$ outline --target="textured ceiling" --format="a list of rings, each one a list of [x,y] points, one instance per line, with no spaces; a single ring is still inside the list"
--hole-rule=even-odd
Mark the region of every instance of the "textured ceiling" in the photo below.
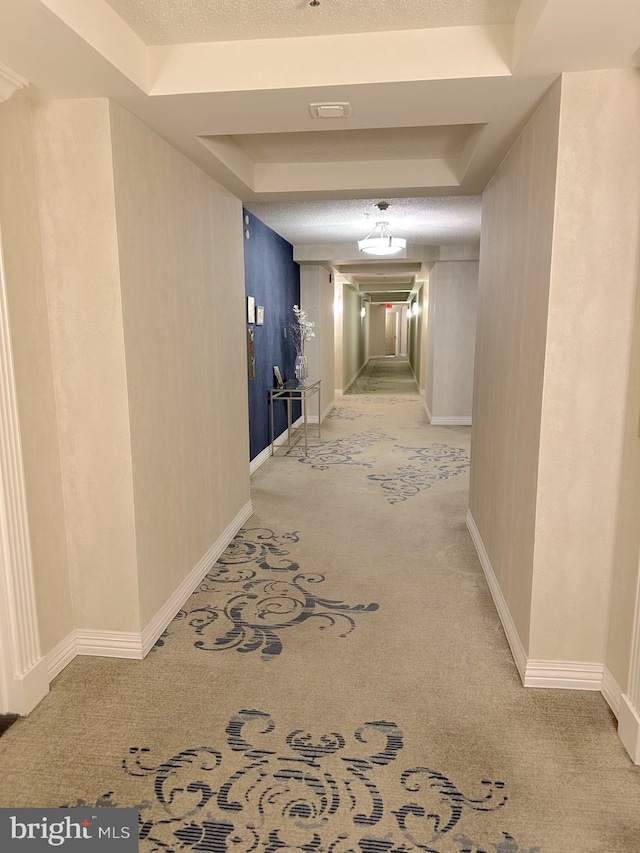
[[[346,130],[332,130],[309,132],[238,135],[230,137],[247,155],[255,163],[294,163],[306,162],[454,158],[459,157],[474,125],[449,125],[447,126]]]
[[[441,245],[479,242],[480,235],[481,196],[385,199],[392,204],[384,215],[377,210],[374,199],[278,203],[253,203],[245,205],[253,214],[292,244],[312,244],[353,241],[363,238],[379,220],[389,221],[391,233],[413,242],[431,245]]]
[[[389,0],[321,0],[318,7],[310,7],[309,0],[170,0],[106,0],[148,45],[321,35],[490,24],[512,23],[521,0],[402,0],[396,3]]]

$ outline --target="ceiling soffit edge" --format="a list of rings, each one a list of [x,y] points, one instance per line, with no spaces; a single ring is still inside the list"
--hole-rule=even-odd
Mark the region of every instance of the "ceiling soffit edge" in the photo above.
[[[22,88],[28,87],[29,81],[25,78],[5,65],[0,62],[0,103],[7,100],[17,91]]]

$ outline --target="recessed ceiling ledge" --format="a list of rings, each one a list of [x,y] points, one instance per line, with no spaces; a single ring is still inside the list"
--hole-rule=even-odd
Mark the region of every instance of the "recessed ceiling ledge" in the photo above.
[[[150,94],[155,96],[194,93],[275,89],[290,89],[292,84],[291,69],[296,70],[296,88],[394,82],[510,76],[513,32],[513,25],[492,25],[303,37],[153,46],[148,47]],[[328,57],[339,57],[339,61],[329,61]]]
[[[44,7],[145,94],[149,93],[148,55],[148,48],[142,40],[120,16],[103,0],[38,0]]]

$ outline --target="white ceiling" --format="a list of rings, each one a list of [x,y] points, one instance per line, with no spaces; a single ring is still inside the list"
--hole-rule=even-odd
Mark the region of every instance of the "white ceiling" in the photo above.
[[[387,0],[322,0],[318,7],[311,7],[308,0],[162,0],[107,0],[113,8],[125,20],[147,45],[164,45],[168,44],[337,34],[511,23],[514,19],[521,0],[402,0],[398,3]]]
[[[292,244],[354,242],[364,237],[379,220],[388,221],[392,233],[409,241],[432,246],[477,243],[480,237],[481,197],[452,197],[390,198],[383,199],[391,204],[384,215],[375,207],[375,202],[369,199],[275,203],[249,203],[247,209]]]

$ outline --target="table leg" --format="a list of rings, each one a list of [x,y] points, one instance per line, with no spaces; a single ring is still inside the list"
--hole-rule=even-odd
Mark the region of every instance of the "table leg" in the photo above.
[[[322,412],[321,403],[321,388],[319,385],[318,392],[318,438],[321,438],[321,416]]]
[[[273,410],[274,408],[273,403],[274,401],[272,397],[270,397],[269,406],[270,404],[270,422],[271,444],[271,456],[275,455],[274,454],[274,415]]]
[[[287,410],[288,432],[288,444],[290,448],[292,439],[292,428],[291,405],[291,399],[288,395],[287,400]]]
[[[303,413],[303,427],[304,431],[305,453],[305,457],[308,456],[308,444],[307,421],[307,415],[306,394],[302,397]]]

